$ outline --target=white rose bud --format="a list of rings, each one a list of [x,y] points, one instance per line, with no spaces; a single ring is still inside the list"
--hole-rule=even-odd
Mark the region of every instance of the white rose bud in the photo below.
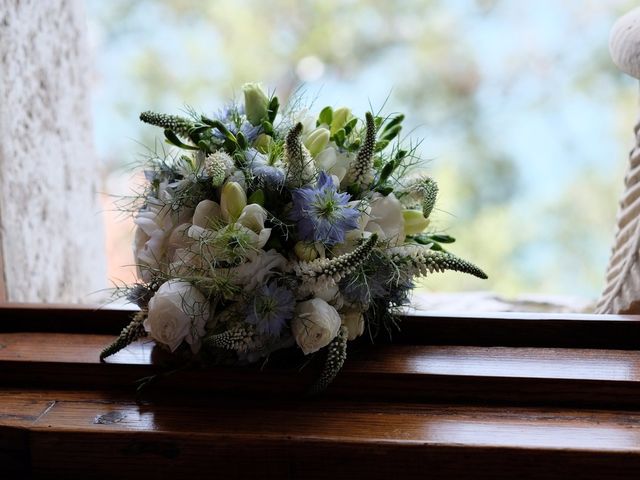
[[[363,314],[361,310],[353,308],[349,308],[342,312],[342,324],[347,328],[348,332],[348,340],[350,341],[354,340],[358,337],[364,333],[364,326],[365,326]]]
[[[257,83],[246,83],[242,88],[244,94],[245,106],[245,113],[247,118],[252,125],[256,126],[260,125],[267,115],[269,100],[261,86]]]
[[[184,340],[190,345],[193,352],[197,353],[201,344],[201,339],[205,333],[205,326],[210,314],[210,308],[209,303],[201,292],[187,282],[175,280],[169,280],[160,286],[158,290],[149,302],[149,308],[148,315],[143,324],[145,329],[156,342],[167,345],[174,352]]]
[[[315,298],[310,300],[298,303],[295,312],[295,318],[292,320],[291,329],[297,344],[301,348],[305,355],[315,352],[329,344],[337,335],[341,325],[341,320],[337,311],[325,301],[319,298]]]

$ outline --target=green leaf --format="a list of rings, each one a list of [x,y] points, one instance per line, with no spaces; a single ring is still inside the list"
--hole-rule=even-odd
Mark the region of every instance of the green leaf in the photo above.
[[[404,158],[408,154],[407,150],[400,150],[396,153],[395,158],[398,162]]]
[[[327,106],[322,109],[318,117],[317,123],[317,127],[318,126],[322,124],[331,125],[333,117],[333,111],[331,106]]]
[[[172,130],[164,129],[164,134],[168,143],[183,149],[192,150],[198,150],[198,147],[193,146],[189,145],[183,143]]]
[[[277,115],[277,114],[279,107],[279,101],[278,97],[274,96],[270,101],[268,107],[267,114],[267,118],[270,124],[273,124]]]
[[[455,238],[448,235],[442,234],[422,234],[414,236],[414,239],[416,242],[424,245],[432,243],[439,245],[440,243],[449,244],[455,242]],[[442,250],[442,247],[438,248],[433,248],[437,250]]]
[[[262,127],[264,131],[264,133],[268,135],[273,136],[273,127],[272,122],[266,120],[262,122]]]
[[[389,141],[389,142],[395,138],[400,132],[403,126],[399,125],[395,125],[395,126],[389,129],[382,132],[381,139],[384,140]]]
[[[208,125],[198,125],[189,131],[190,135],[195,134],[200,134],[206,131],[211,129],[212,127]]]
[[[263,190],[259,189],[258,189],[248,198],[247,203],[248,204],[252,204],[254,203],[264,207],[265,197]]]
[[[356,139],[349,145],[348,149],[350,152],[354,152],[358,150],[359,149],[361,144],[361,140],[360,139]]]
[[[238,132],[236,136],[237,143],[239,147],[243,150],[247,150],[248,144],[246,138],[242,132]]]
[[[374,151],[377,152],[381,151],[389,145],[389,140],[381,140],[377,142],[376,143]]]
[[[393,192],[393,187],[389,186],[379,186],[374,190],[380,193],[384,196],[386,197],[387,196],[391,193]]]
[[[379,184],[381,184],[385,182],[393,172],[396,167],[396,165],[394,161],[390,161],[385,164],[380,174],[379,180]]]
[[[333,139],[338,146],[342,147],[344,145],[345,137],[346,139],[346,134],[344,129],[340,129],[333,135]]]
[[[387,131],[395,127],[400,125],[400,124],[404,119],[405,118],[404,114],[399,114],[387,122],[382,132],[383,136],[386,131]]]
[[[448,235],[440,234],[430,234],[432,235],[428,235],[431,240],[436,242],[443,243],[454,243],[456,240],[452,237]]]
[[[356,125],[358,120],[357,118],[354,118],[352,119],[344,125],[343,129],[345,130],[346,135],[349,135]]]
[[[214,127],[216,123],[220,123],[216,120],[214,120],[207,117],[203,115],[202,114],[200,118],[203,123],[208,125]]]
[[[222,133],[225,137],[235,143],[237,143],[236,137],[218,120],[213,120],[203,116],[201,118],[202,122],[216,129]]]

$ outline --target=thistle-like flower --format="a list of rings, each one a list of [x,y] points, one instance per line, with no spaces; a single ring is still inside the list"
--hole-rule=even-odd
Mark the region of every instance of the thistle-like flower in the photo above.
[[[239,323],[233,327],[221,333],[207,336],[203,340],[203,345],[207,348],[216,348],[235,351],[241,353],[261,347],[261,343],[257,341],[255,327],[251,325],[243,324]]]
[[[435,205],[439,189],[437,183],[430,177],[415,179],[406,189],[401,197],[403,204],[409,208],[421,208],[424,218],[428,219]]]
[[[142,310],[136,314],[132,320],[121,332],[118,338],[108,346],[102,350],[99,357],[101,361],[121,350],[140,338],[145,337],[147,334],[143,325],[147,313],[146,310]]]
[[[422,209],[424,218],[429,218],[430,215],[435,205],[438,193],[438,186],[436,182],[431,178],[426,178],[417,185],[416,187],[422,196]]]
[[[292,191],[293,207],[290,218],[296,221],[300,239],[313,242],[321,242],[326,245],[333,245],[344,242],[345,232],[358,228],[358,221],[360,214],[357,210],[347,205],[350,199],[350,195],[346,193],[338,193],[332,178],[326,172],[321,172],[316,186],[299,188]]]
[[[366,132],[364,141],[358,152],[358,153],[347,174],[347,178],[350,183],[361,189],[368,186],[373,180],[373,158],[375,149],[376,137],[376,129],[373,116],[370,112],[366,112]]]
[[[287,166],[287,184],[292,187],[300,187],[311,183],[315,175],[314,161],[309,152],[302,142],[301,135],[303,128],[302,123],[297,123],[288,133],[285,140],[285,158]]]
[[[309,389],[308,394],[315,395],[325,390],[331,383],[339,373],[343,366],[347,356],[347,352],[348,330],[346,326],[341,326],[337,336],[332,340],[327,349],[327,356],[324,367],[319,378],[313,386]]]
[[[173,131],[176,134],[188,140],[190,131],[194,128],[194,123],[190,120],[186,118],[174,115],[163,114],[147,111],[140,114],[140,120],[143,122]]]
[[[354,269],[367,260],[378,240],[378,236],[373,234],[353,251],[332,259],[319,259],[309,262],[300,262],[295,268],[297,274],[302,277],[316,278],[318,280],[331,280],[337,283],[344,277],[354,271]]]
[[[479,268],[471,263],[455,256],[449,253],[432,250],[428,246],[418,245],[407,245],[387,249],[388,258],[401,269],[403,275],[416,276],[424,276],[430,273],[437,272],[443,272],[447,270],[456,271],[470,274],[479,278],[484,279],[488,278],[486,274]]]
[[[258,288],[252,301],[248,303],[246,311],[247,315],[246,322],[255,326],[258,333],[274,337],[278,337],[285,326],[287,321],[293,317],[296,303],[293,293],[289,290],[283,287],[278,286],[274,281]]]
[[[206,157],[203,168],[205,174],[210,177],[213,186],[221,186],[234,164],[232,159],[225,151],[218,151]]]

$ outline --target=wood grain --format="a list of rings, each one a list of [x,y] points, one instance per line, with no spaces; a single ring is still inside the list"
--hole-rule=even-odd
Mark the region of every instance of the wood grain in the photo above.
[[[496,402],[518,404],[616,405],[627,408],[640,407],[640,352],[619,350],[408,345],[367,345],[361,343],[352,349],[349,360],[330,391],[330,395],[366,398],[411,398],[415,401],[468,402]],[[10,385],[37,385],[53,387],[94,388],[98,385],[133,390],[134,383],[143,378],[171,370],[171,365],[162,362],[168,358],[148,340],[135,343],[100,364],[98,354],[112,339],[110,335],[22,332],[0,333],[0,381]],[[299,373],[297,366],[302,364],[302,358],[298,358],[292,367],[277,364],[261,369],[257,366],[241,367],[193,367],[161,379],[158,388],[198,392],[219,392],[278,396],[301,395],[318,373],[319,360]]]
[[[144,472],[148,476],[204,477],[237,478],[401,478],[512,479],[526,471],[531,478],[627,479],[640,474],[640,412],[623,413],[594,410],[575,411],[555,408],[507,408],[413,404],[314,400],[300,401],[257,402],[253,399],[196,398],[186,416],[182,402],[173,400],[139,405],[108,392],[30,391],[5,390],[0,397],[9,414],[16,414],[35,402],[45,402],[53,406],[35,419],[25,419],[22,426],[29,430],[34,476],[75,478],[99,465],[91,478],[135,478]],[[98,420],[108,416],[116,421],[104,423]]]

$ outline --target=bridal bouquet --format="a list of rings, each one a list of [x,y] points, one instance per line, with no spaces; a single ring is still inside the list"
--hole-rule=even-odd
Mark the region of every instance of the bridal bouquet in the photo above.
[[[244,104],[232,103],[212,117],[191,113],[186,117],[146,112],[139,117],[144,122],[162,128],[170,150],[151,158],[145,172],[146,184],[135,217],[136,230],[134,250],[140,282],[126,288],[126,293],[141,309],[114,343],[101,352],[102,360],[146,334],[175,354],[218,364],[249,364],[282,349],[298,349],[304,356],[325,351],[324,368],[313,390],[321,391],[333,380],[345,361],[348,342],[364,334],[373,339],[381,332],[397,328],[397,308],[406,304],[415,277],[449,269],[487,278],[480,269],[446,251],[442,245],[454,241],[451,237],[427,231],[438,192],[437,184],[429,177],[410,175],[418,160],[413,147],[404,148],[399,139],[404,115],[383,116],[368,113],[361,120],[347,108],[324,107],[317,116],[293,106],[281,112],[278,97],[267,95],[258,84],[243,85]]]

